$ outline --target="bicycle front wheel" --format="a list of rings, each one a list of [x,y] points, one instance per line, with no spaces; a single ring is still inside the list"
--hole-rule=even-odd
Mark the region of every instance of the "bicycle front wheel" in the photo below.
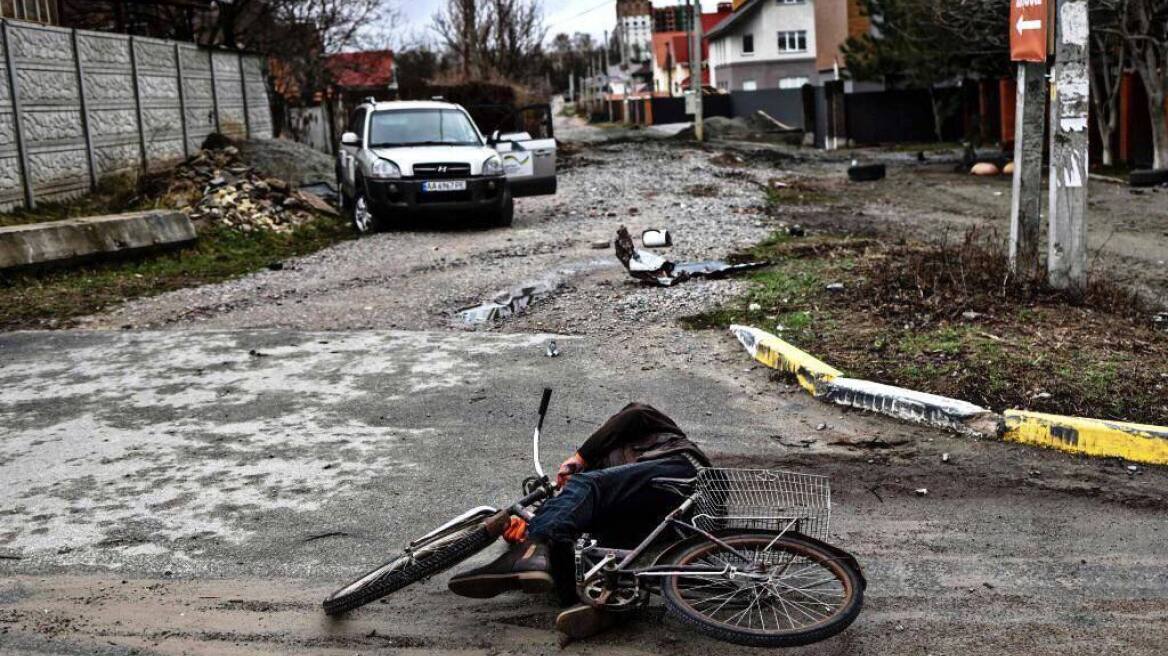
[[[791,647],[822,641],[843,631],[856,619],[862,607],[863,587],[861,576],[851,564],[814,543],[796,536],[785,536],[777,539],[775,534],[745,532],[718,536],[732,550],[712,541],[699,542],[678,553],[670,565],[713,568],[734,567],[737,571],[733,577],[706,573],[671,576],[663,582],[662,593],[668,609],[684,623],[713,638],[737,644],[758,647]]]
[[[468,527],[437,542],[420,549],[412,554],[404,554],[373,570],[329,596],[323,603],[324,611],[331,616],[336,616],[370,603],[418,581],[438,574],[474,556],[496,540],[480,522]]]

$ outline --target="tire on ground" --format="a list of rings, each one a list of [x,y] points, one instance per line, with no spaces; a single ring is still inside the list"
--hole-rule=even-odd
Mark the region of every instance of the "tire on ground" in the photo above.
[[[327,615],[336,616],[372,602],[416,582],[442,572],[472,557],[494,542],[496,538],[491,536],[484,527],[480,526],[459,539],[437,550],[426,558],[412,562],[367,581],[361,586],[342,594],[352,583],[340,589],[323,602],[323,607]],[[363,575],[358,581],[367,577],[397,560],[397,559]]]
[[[1129,185],[1133,187],[1150,187],[1168,183],[1168,169],[1150,169],[1146,170],[1132,170],[1129,176]]]
[[[886,178],[886,164],[868,164],[851,166],[848,170],[848,176],[851,181],[856,182],[876,181]]]

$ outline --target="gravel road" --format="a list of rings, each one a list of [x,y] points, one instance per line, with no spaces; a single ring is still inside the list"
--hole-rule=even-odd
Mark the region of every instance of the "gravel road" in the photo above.
[[[469,230],[454,226],[408,226],[285,263],[285,269],[132,302],[86,321],[89,330],[0,336],[0,654],[659,654],[756,653],[697,637],[652,607],[607,635],[560,650],[550,629],[557,610],[549,599],[516,597],[471,602],[445,593],[445,575],[332,623],[317,606],[334,586],[375,564],[412,536],[470,505],[508,502],[528,469],[528,433],[540,387],[556,387],[544,455],[549,466],[622,404],[636,398],[662,407],[723,465],[796,469],[829,475],[834,483],[832,541],[857,554],[869,579],[865,612],[845,635],[792,653],[824,655],[909,654],[1160,654],[1168,634],[1168,583],[1165,550],[1168,472],[941,434],[819,404],[750,361],[730,335],[680,330],[675,319],[733,298],[740,283],[702,280],[665,291],[632,284],[610,250],[591,247],[628,228],[669,227],[678,243],[668,254],[679,260],[718,258],[771,233],[754,178],[827,175],[840,163],[831,158],[772,158],[781,165],[723,168],[710,160],[720,153],[669,141],[607,143],[594,133],[552,198],[520,200],[514,230]],[[452,325],[455,310],[537,278],[562,284],[523,316],[474,331]],[[687,188],[716,184],[717,197],[696,197]],[[564,354],[544,358],[544,344],[553,337]],[[821,208],[822,221],[855,217]]]

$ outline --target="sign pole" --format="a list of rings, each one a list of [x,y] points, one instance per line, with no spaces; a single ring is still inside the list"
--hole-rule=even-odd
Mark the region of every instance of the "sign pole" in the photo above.
[[[1041,225],[1043,152],[1045,140],[1046,94],[1046,66],[1049,50],[1050,3],[1057,0],[1010,0],[1009,25],[1011,60],[1018,63],[1015,123],[1015,148],[1009,256],[1011,272],[1027,274],[1039,274],[1039,245]]]
[[[1088,116],[1090,97],[1090,77],[1088,71],[1089,45],[1088,0],[1057,0],[1056,60],[1053,81],[1054,86],[1051,107],[1051,167],[1049,177],[1049,217],[1048,268],[1049,282],[1054,288],[1084,291],[1087,279],[1087,186],[1089,169]]]
[[[1039,272],[1039,246],[1042,208],[1042,178],[1046,108],[1046,64],[1033,62],[1019,62],[1018,67],[1015,122],[1015,146],[1009,256],[1011,270],[1016,273],[1030,274]]]
[[[702,80],[702,42],[703,38],[701,16],[701,5],[700,0],[693,0],[693,11],[691,23],[693,37],[691,45],[691,87],[694,98],[694,130],[695,138],[699,143],[704,141],[704,116]]]

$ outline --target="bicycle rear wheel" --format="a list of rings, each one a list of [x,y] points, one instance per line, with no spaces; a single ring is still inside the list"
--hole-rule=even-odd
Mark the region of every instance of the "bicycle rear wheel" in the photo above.
[[[671,564],[677,566],[724,567],[728,565],[739,570],[735,577],[693,574],[672,576],[663,581],[662,593],[668,609],[684,623],[707,635],[723,641],[755,647],[791,647],[822,641],[843,631],[855,620],[861,610],[863,598],[862,577],[851,564],[813,542],[793,535],[775,539],[777,534],[745,532],[718,536],[722,541],[750,559],[749,563],[717,542],[701,541],[679,552]]]
[[[436,575],[473,556],[495,541],[482,524],[477,523],[410,554],[404,554],[373,570],[330,595],[323,603],[324,611],[331,616],[336,616],[372,602],[420,580]]]

